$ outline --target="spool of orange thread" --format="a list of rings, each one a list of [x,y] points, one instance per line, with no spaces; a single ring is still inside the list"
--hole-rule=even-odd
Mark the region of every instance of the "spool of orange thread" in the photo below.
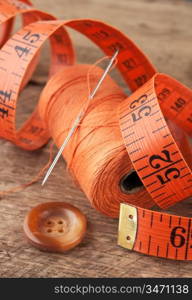
[[[78,129],[72,137],[63,154],[68,166],[68,169],[79,186],[84,192],[94,207],[101,212],[111,217],[118,217],[120,202],[126,202],[142,207],[148,208],[152,207],[154,203],[144,187],[133,167],[124,145],[119,126],[118,113],[118,108],[127,96],[108,75],[95,97],[93,102],[91,102],[86,113]],[[39,102],[39,113],[55,143],[60,148],[77,114],[82,108],[88,97],[87,78],[87,74],[90,68],[90,65],[76,65],[67,68],[53,76],[44,89]],[[190,159],[190,147],[184,134],[174,123],[168,122],[179,145],[183,150],[189,161]],[[94,87],[104,71],[96,66],[90,77],[90,86]]]

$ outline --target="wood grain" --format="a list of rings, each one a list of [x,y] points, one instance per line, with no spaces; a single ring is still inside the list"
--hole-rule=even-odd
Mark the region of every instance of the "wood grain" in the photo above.
[[[0,277],[192,277],[192,264],[188,262],[178,262],[145,256],[137,253],[128,251],[117,246],[117,234],[118,220],[114,220],[104,216],[94,210],[85,197],[74,185],[65,168],[65,164],[61,159],[43,190],[39,182],[21,192],[2,197],[0,203]],[[189,1],[175,0],[136,0],[104,0],[54,0],[32,0],[35,6],[54,14],[62,19],[81,18],[95,18],[103,20],[112,24],[128,34],[150,57],[159,70],[174,76],[190,87],[192,84],[192,58],[191,54],[192,26],[192,20],[191,15],[192,5]],[[80,246],[65,254],[54,254],[44,253],[30,246],[25,239],[22,228],[23,219],[28,211],[34,206],[45,201],[66,201],[77,206],[87,215],[89,224],[86,238]],[[47,161],[49,154],[49,147],[47,146],[40,150],[32,153],[21,150],[7,141],[1,140],[0,145],[1,154],[0,189],[5,189],[29,181]],[[32,82],[22,94],[18,113],[19,125],[31,111],[46,79],[46,71],[48,64],[48,57],[46,53],[43,58]],[[92,63],[102,55],[89,41],[74,32],[73,34],[77,48],[79,62]],[[190,200],[176,206],[174,212],[192,215],[192,202]]]

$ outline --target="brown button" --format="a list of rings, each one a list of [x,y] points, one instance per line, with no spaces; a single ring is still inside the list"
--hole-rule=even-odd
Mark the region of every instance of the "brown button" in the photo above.
[[[64,252],[74,247],[79,244],[84,236],[86,231],[87,223],[86,217],[82,214],[80,210],[73,206],[69,204],[62,202],[47,202],[39,205],[33,208],[28,214],[25,219],[24,224],[24,231],[30,243],[41,250],[55,252]]]

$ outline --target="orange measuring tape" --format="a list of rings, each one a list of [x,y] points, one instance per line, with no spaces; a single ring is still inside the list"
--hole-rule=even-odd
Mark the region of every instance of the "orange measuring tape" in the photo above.
[[[4,6],[4,2],[2,8],[3,14],[1,14],[0,25],[1,23],[0,41],[0,46],[1,48],[6,41],[7,41],[11,33],[13,26],[14,18],[16,15],[18,11],[18,8],[29,8],[29,5],[31,5],[30,1],[26,0],[21,0],[20,2],[16,3],[15,4],[16,11],[12,6],[10,7],[9,3],[6,3]],[[26,21],[23,17],[23,24],[24,26]]]
[[[120,106],[120,125],[126,148],[136,171],[153,200],[160,208],[166,208],[192,195],[192,175],[190,167],[184,158],[177,145],[165,120],[164,115],[168,118],[173,120],[186,132],[191,133],[192,123],[191,115],[192,109],[192,95],[191,91],[172,78],[162,74],[157,74],[142,87],[132,95]],[[125,207],[123,204],[121,208],[120,226],[119,230],[125,231],[119,236],[119,243],[126,244],[128,248],[152,255],[176,259],[192,259],[192,243],[190,246],[191,234],[191,218],[176,216],[134,207]],[[130,228],[134,228],[132,232],[133,236],[128,235]]]
[[[0,1],[0,18],[3,28],[1,42],[6,42],[7,33],[11,32],[11,20],[18,14],[22,13],[25,27],[9,38],[0,51],[0,136],[27,150],[34,150],[44,145],[51,136],[57,145],[61,145],[82,105],[82,99],[87,100],[87,73],[90,67],[74,64],[74,53],[71,41],[63,26],[69,27],[85,35],[97,45],[108,55],[113,55],[114,51],[119,49],[117,67],[133,93],[128,98],[108,75],[106,80],[90,106],[75,135],[71,140],[68,147],[63,153],[72,174],[95,208],[112,217],[117,217],[120,209],[119,231],[118,244],[129,249],[156,256],[184,260],[192,260],[192,237],[191,218],[184,217],[148,210],[155,204],[162,208],[166,208],[192,195],[191,152],[185,133],[192,135],[192,91],[169,76],[157,73],[154,67],[139,48],[128,38],[118,30],[102,22],[94,20],[78,20],[60,21],[49,15],[34,9],[31,5],[15,1]],[[41,95],[39,104],[30,118],[18,132],[15,128],[15,110],[20,91],[29,79],[37,63],[37,59],[40,47],[49,38],[52,49],[51,53],[50,78]],[[100,69],[96,68],[96,72],[90,76],[90,83],[94,84],[102,73]],[[135,182],[135,188],[129,188]],[[172,120],[176,125],[165,120]],[[89,151],[84,150],[90,146]]]

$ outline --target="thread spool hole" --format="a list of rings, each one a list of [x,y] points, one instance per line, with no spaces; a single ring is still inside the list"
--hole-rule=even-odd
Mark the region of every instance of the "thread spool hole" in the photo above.
[[[133,215],[129,215],[129,219],[133,220],[131,219],[133,219]]]
[[[138,175],[136,171],[135,170],[131,170],[129,173],[122,177],[121,181],[120,182],[120,186],[123,193],[130,194],[135,193],[142,188],[143,188],[143,184]]]
[[[129,240],[132,238],[129,236],[127,236],[126,239]]]

